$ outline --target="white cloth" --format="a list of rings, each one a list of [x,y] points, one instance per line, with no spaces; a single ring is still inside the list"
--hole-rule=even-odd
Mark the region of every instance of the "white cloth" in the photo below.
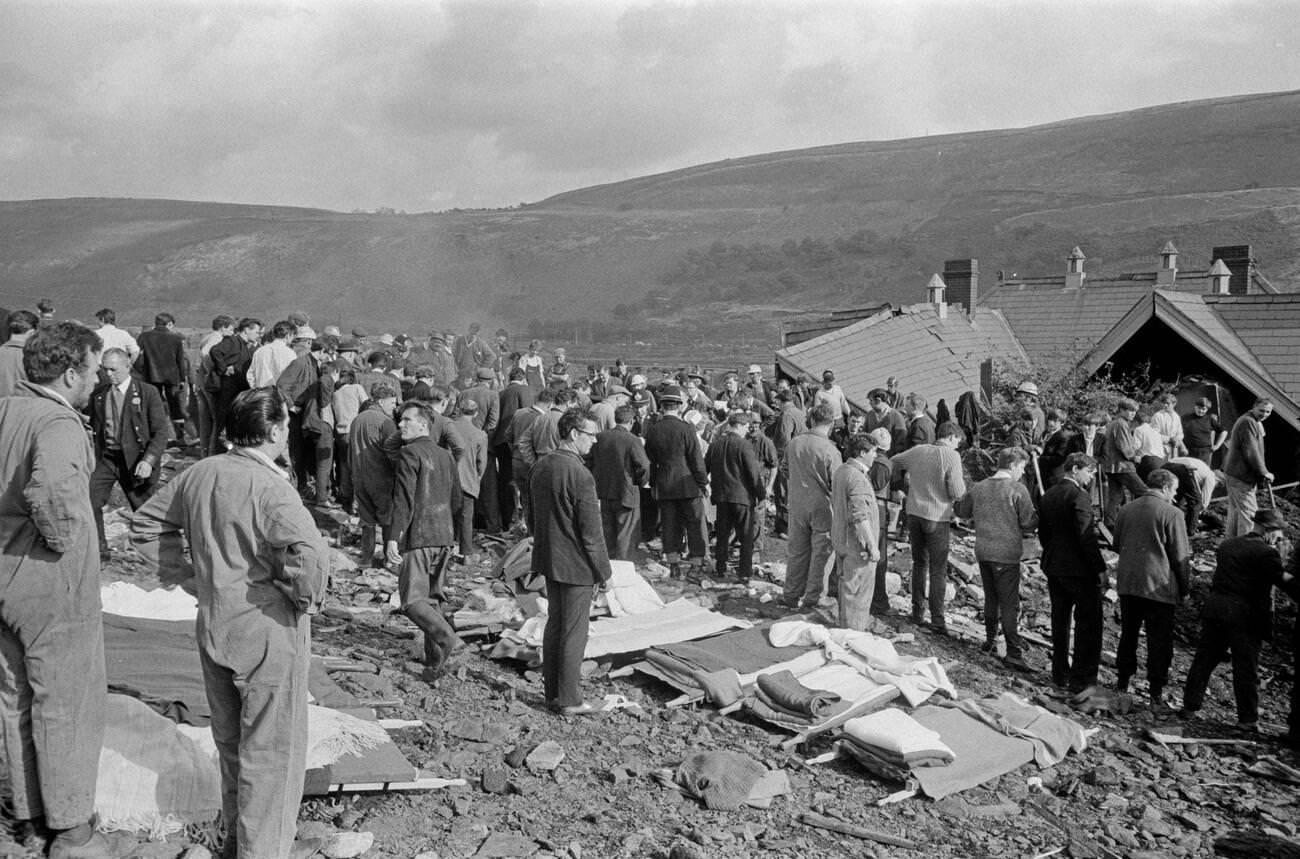
[[[1171,451],[1176,450],[1177,445],[1183,441],[1183,431],[1181,417],[1176,413],[1161,409],[1153,414],[1150,420],[1150,426],[1160,434],[1167,450]]]
[[[140,350],[137,341],[126,331],[112,324],[104,323],[96,332],[102,340],[104,349],[117,348],[124,350],[133,362]]]
[[[942,740],[939,733],[923,726],[909,715],[894,707],[888,707],[874,713],[848,720],[842,727],[842,732],[864,745],[877,748],[903,756],[921,754],[929,754],[935,757],[945,757],[950,760],[956,759],[954,753]]]
[[[297,355],[291,347],[282,341],[274,340],[257,348],[253,354],[251,362],[246,374],[250,387],[257,388],[275,385],[282,372],[296,359]]]
[[[167,621],[194,621],[197,616],[197,599],[178,587],[147,590],[129,582],[114,582],[100,588],[103,613],[129,617]]]
[[[663,609],[665,605],[663,600],[649,583],[637,572],[633,563],[614,559],[611,563],[612,575],[607,584],[607,590],[603,597],[607,603],[611,616],[615,618]]]
[[[1167,457],[1164,440],[1159,431],[1149,423],[1144,423],[1134,428],[1134,436],[1138,446],[1137,453],[1137,459],[1147,456],[1156,456],[1163,459]]]
[[[1206,509],[1217,486],[1218,480],[1214,471],[1209,465],[1196,457],[1184,456],[1171,459],[1171,463],[1183,465],[1191,471],[1200,492],[1202,502],[1200,510]]]

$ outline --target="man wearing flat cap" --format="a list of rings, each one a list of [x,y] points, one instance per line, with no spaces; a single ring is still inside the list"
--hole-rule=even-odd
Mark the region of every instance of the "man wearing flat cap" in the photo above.
[[[674,384],[662,388],[659,399],[663,415],[645,431],[645,447],[651,466],[649,482],[662,520],[663,549],[666,562],[674,564],[680,560],[681,546],[688,541],[687,563],[705,562],[706,550],[701,522],[703,514],[703,497],[708,488],[708,479],[701,444],[694,427],[683,419],[684,406],[682,390]]]
[[[1202,705],[1209,680],[1216,666],[1230,655],[1238,726],[1249,731],[1257,730],[1259,693],[1258,668],[1260,650],[1263,642],[1272,639],[1272,590],[1291,583],[1293,577],[1285,571],[1279,547],[1284,543],[1286,522],[1279,509],[1269,508],[1257,511],[1253,517],[1253,528],[1247,534],[1222,540],[1216,551],[1216,567],[1210,590],[1202,606],[1202,627],[1196,653],[1186,679],[1180,718],[1191,719]]]
[[[754,548],[758,533],[756,506],[765,499],[767,490],[761,466],[753,446],[746,438],[751,421],[750,412],[735,412],[728,416],[724,431],[710,444],[705,462],[712,489],[711,496],[716,509],[715,575],[720,580],[726,578],[728,557],[733,534],[739,537],[740,549],[737,576],[744,583],[752,577]]]

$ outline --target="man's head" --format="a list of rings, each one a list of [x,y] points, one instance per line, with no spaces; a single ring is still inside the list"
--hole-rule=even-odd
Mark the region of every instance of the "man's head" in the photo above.
[[[29,334],[39,326],[39,319],[36,314],[30,311],[21,309],[12,312],[9,318],[8,327],[8,335],[13,336],[24,336]]]
[[[1116,416],[1127,420],[1131,420],[1135,417],[1138,410],[1138,405],[1134,400],[1127,398],[1122,398],[1116,403],[1115,410]]]
[[[845,450],[847,457],[851,460],[857,460],[868,466],[874,461],[877,455],[877,440],[872,434],[864,433],[855,433],[848,437]]]
[[[900,383],[896,376],[889,376],[886,382],[886,387],[888,391],[893,392],[897,391]]]
[[[244,391],[237,396],[227,417],[226,430],[230,442],[237,447],[261,447],[273,460],[287,449],[289,437],[289,405],[277,387],[269,386]]]
[[[640,374],[634,374],[629,378],[628,386],[633,393],[647,389],[646,388],[647,382],[644,376]]]
[[[174,327],[175,320],[173,314],[166,312],[160,312],[155,317],[154,323],[156,328],[170,329]]]
[[[355,361],[356,356],[360,350],[360,344],[358,340],[354,338],[349,337],[340,339],[337,351],[340,358],[342,358],[350,362]]]
[[[1067,416],[1065,412],[1057,408],[1051,408],[1045,411],[1045,425],[1046,433],[1050,435],[1062,429],[1067,421]]]
[[[28,338],[23,348],[23,367],[29,381],[55,391],[64,397],[75,408],[81,408],[88,402],[90,394],[98,381],[98,373],[103,345],[101,338],[87,327],[78,323],[65,321],[38,329]]]
[[[928,403],[925,397],[917,393],[913,392],[908,394],[904,401],[905,408],[910,415],[916,416],[924,413]]]
[[[835,411],[828,402],[819,402],[810,409],[807,416],[809,429],[826,434],[835,421]]]
[[[584,457],[590,452],[597,434],[597,425],[589,412],[583,409],[571,409],[562,414],[557,424],[557,432],[559,445]]]
[[[371,400],[379,404],[387,412],[391,412],[397,403],[398,393],[397,387],[387,382],[380,381],[372,383],[368,392]]]
[[[261,339],[263,328],[262,322],[256,318],[246,317],[240,319],[236,327],[236,335],[246,343],[250,345],[256,345]]]
[[[1090,484],[1097,471],[1097,461],[1092,457],[1083,453],[1072,453],[1066,459],[1063,464],[1064,475],[1085,488]]]
[[[37,303],[37,309],[41,316],[41,317],[46,318],[52,317],[54,313],[54,305],[51,299],[47,298],[42,298]]]
[[[736,374],[732,373],[729,373],[725,376],[723,386],[725,391],[729,394],[734,395],[739,391],[739,380]]]
[[[128,354],[122,348],[114,347],[103,351],[101,358],[101,366],[113,386],[119,386],[130,378],[132,363]]]
[[[1033,427],[1037,419],[1035,413],[1029,410],[1023,410],[1018,414],[1018,419],[1022,427],[1029,428]]]
[[[1276,508],[1261,508],[1253,515],[1254,531],[1265,535],[1266,540],[1273,543],[1284,535],[1287,524],[1286,520],[1282,513]]]
[[[116,321],[116,314],[111,308],[103,308],[95,313],[95,317],[102,325],[115,325]]]
[[[1152,417],[1152,412],[1149,408],[1139,407],[1132,419],[1135,426],[1138,426],[1149,423]]]
[[[530,355],[536,355],[540,350],[542,345],[541,341],[537,339],[534,339],[529,342],[528,351]]]
[[[936,427],[936,443],[942,445],[955,449],[965,440],[965,434],[959,424],[953,421],[945,421]]]
[[[1177,401],[1177,397],[1169,392],[1159,397],[1157,401],[1159,409],[1171,412],[1176,411]]]
[[[1271,399],[1265,397],[1261,397],[1256,399],[1250,412],[1257,421],[1262,421],[1268,418],[1272,413],[1274,408],[1274,404]]]
[[[270,332],[270,339],[274,341],[287,341],[296,335],[297,331],[297,326],[289,320],[282,320],[273,325]]]
[[[1171,472],[1162,468],[1152,470],[1147,476],[1145,482],[1149,489],[1156,491],[1172,502],[1177,493],[1178,485],[1178,478]]]
[[[822,378],[823,386],[829,388],[833,386],[835,382],[835,374],[832,370],[828,369],[823,371]]]
[[[398,431],[403,441],[410,441],[420,438],[429,436],[432,427],[436,422],[434,407],[429,403],[418,401],[408,401],[401,406],[398,423]]]
[[[459,416],[472,420],[479,412],[479,405],[477,401],[468,397],[462,397],[458,404],[458,408]]]
[[[762,381],[763,372],[761,366],[757,364],[750,364],[747,369],[748,381],[756,383]]]
[[[742,437],[748,433],[751,423],[751,414],[747,411],[735,411],[728,416],[726,425],[729,432]]]
[[[1018,386],[1015,393],[1018,400],[1029,403],[1036,403],[1039,397],[1039,390],[1035,382],[1029,381],[1025,381]]]
[[[873,410],[882,415],[890,409],[889,396],[889,392],[884,389],[877,388],[871,390],[868,394],[868,404]]]
[[[503,328],[498,328],[495,333],[495,342],[502,347],[508,344],[509,336],[507,330]]]
[[[399,334],[394,339],[394,347],[400,355],[404,356],[410,353],[412,349],[412,345],[411,338],[405,334]]]
[[[624,398],[624,402],[616,407],[614,411],[614,419],[616,424],[620,426],[629,427],[633,424],[636,418],[637,411],[635,407],[626,402],[626,398]]]
[[[997,469],[1009,472],[1013,479],[1019,480],[1023,475],[1029,460],[1028,454],[1021,448],[1017,446],[1012,446],[1001,449],[997,456]]]
[[[674,385],[669,385],[662,389],[659,395],[658,401],[663,412],[671,414],[679,414],[683,411],[684,403],[683,393],[680,388]]]
[[[310,317],[305,311],[293,311],[288,314],[287,321],[294,326],[295,329],[309,326],[310,321]]]
[[[1193,402],[1193,411],[1198,416],[1202,416],[1208,413],[1212,406],[1212,403],[1210,399],[1206,397],[1202,397]]]
[[[478,334],[481,329],[480,323],[476,322],[471,322],[468,327],[468,334],[472,337]]]
[[[219,315],[213,318],[211,325],[213,331],[217,332],[223,336],[229,336],[235,331],[235,320],[231,317],[227,315]]]
[[[868,433],[874,439],[878,452],[886,455],[892,447],[893,439],[889,430],[883,427],[878,427]]]
[[[476,384],[480,387],[491,387],[497,377],[495,373],[491,368],[481,367],[476,372]]]

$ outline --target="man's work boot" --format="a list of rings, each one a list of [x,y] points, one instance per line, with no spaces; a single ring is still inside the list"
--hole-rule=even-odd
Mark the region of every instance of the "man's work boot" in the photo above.
[[[79,843],[81,826],[76,829],[66,831],[52,840],[48,855],[52,859],[120,859],[130,854],[138,845],[137,840],[126,833],[116,832],[107,834],[91,830],[90,834],[83,842]]]

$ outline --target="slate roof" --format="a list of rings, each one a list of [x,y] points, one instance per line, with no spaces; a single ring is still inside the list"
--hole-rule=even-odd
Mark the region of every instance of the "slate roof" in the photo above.
[[[1300,292],[1270,295],[1223,296],[1213,295],[1203,296],[1203,301],[1228,326],[1284,392],[1295,402],[1300,403]]]
[[[825,369],[832,369],[851,404],[866,409],[868,391],[883,386],[889,376],[898,376],[901,390],[923,394],[933,407],[942,397],[951,408],[962,393],[980,390],[980,364],[992,357],[1024,362],[1026,358],[1004,316],[991,308],[978,308],[973,320],[956,307],[949,306],[943,319],[933,304],[916,304],[878,315],[776,352],[777,362],[787,374],[805,374],[817,380]]]

